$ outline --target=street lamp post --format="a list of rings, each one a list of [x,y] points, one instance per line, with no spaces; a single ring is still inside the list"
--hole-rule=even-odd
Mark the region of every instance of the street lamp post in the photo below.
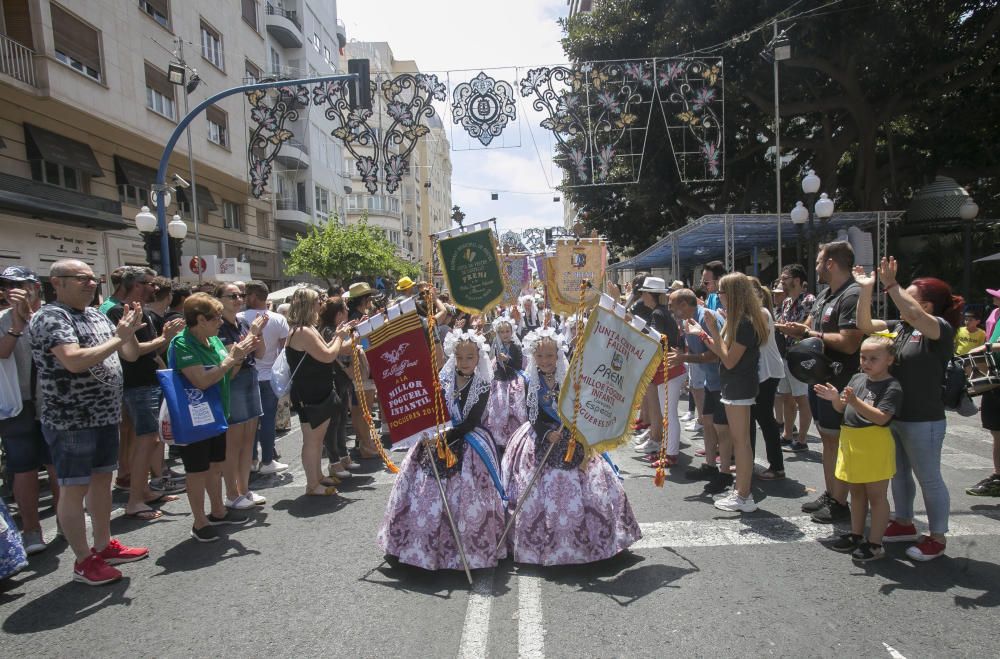
[[[184,59],[182,39],[177,38],[177,63],[171,63],[168,69],[168,78],[171,83],[182,88],[183,94],[185,117],[189,112],[189,94],[195,90],[201,81],[196,70],[191,69],[192,75],[188,80],[187,76],[188,68]],[[199,287],[201,286],[203,278],[202,268],[200,267],[201,259],[200,235],[197,200],[197,189],[196,185],[191,130],[189,125],[186,131],[188,154],[189,176],[191,203],[191,212],[195,236],[196,261],[199,265],[197,274]]]
[[[962,279],[962,292],[968,301],[971,295],[971,274],[972,252],[972,228],[979,211],[978,205],[971,197],[967,197],[965,201],[959,209],[959,216],[963,223],[963,243],[964,261]]]
[[[778,23],[776,19],[773,25],[773,39],[771,45],[773,49],[774,104],[775,171],[776,177],[776,211],[778,220],[777,231],[777,265],[779,274],[783,267],[782,248],[783,248],[782,237],[781,212],[782,205],[781,194],[781,159],[780,136],[779,87],[779,62],[791,58],[791,49],[790,42],[785,32],[778,33]]]
[[[797,201],[795,206],[790,213],[790,217],[796,228],[797,234],[797,240],[796,257],[798,262],[802,263],[802,229],[809,218],[809,212],[801,201]]]
[[[172,271],[175,267],[178,277],[180,272],[179,263],[179,257],[182,244],[187,234],[187,226],[179,215],[175,214],[172,219],[167,225],[167,240],[163,241],[163,235],[159,229],[156,216],[151,213],[149,207],[143,206],[135,218],[136,228],[143,237],[147,260],[152,268],[163,271],[163,261],[162,243],[167,243]],[[172,272],[162,272],[167,276],[174,276]]]
[[[814,221],[814,216],[822,220],[827,220],[832,216],[834,209],[834,203],[825,192],[813,203],[820,188],[821,182],[820,178],[816,175],[814,170],[809,170],[806,176],[802,179],[801,186],[807,200],[804,209],[807,213],[808,229],[808,261],[807,270],[809,274],[809,284],[811,292],[816,293],[816,277],[815,273],[816,249],[816,233]],[[793,211],[801,219],[801,213],[798,209],[803,205],[799,201]],[[793,215],[793,222],[799,224]]]

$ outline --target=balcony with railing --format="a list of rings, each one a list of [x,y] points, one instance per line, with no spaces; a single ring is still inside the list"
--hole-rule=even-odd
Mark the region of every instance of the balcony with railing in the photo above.
[[[4,35],[0,35],[0,73],[32,87],[38,87],[35,66],[35,52],[26,46]]]
[[[311,226],[315,223],[310,206],[295,197],[279,197],[275,201],[275,220],[289,229],[301,233],[307,233]]]
[[[282,144],[280,149],[275,159],[279,164],[290,169],[307,169],[310,165],[310,160],[308,146],[300,140],[295,138],[291,138]]]
[[[270,35],[285,48],[301,48],[304,42],[301,22],[297,11],[284,9],[269,2],[266,4],[265,25]]]

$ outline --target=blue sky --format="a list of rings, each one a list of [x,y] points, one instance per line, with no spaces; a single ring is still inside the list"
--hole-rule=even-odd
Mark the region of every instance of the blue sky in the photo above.
[[[554,203],[551,187],[560,181],[559,169],[551,163],[552,137],[536,125],[541,118],[517,92],[514,67],[521,67],[520,76],[528,67],[566,62],[560,43],[561,29],[555,21],[567,12],[566,0],[505,0],[501,3],[470,0],[460,3],[450,0],[338,0],[338,17],[346,23],[349,40],[388,42],[397,60],[414,60],[423,72],[436,73],[444,83],[446,72],[451,72],[451,85],[473,77],[483,68],[488,75],[511,82],[517,102],[518,125],[510,124],[500,139],[507,148],[467,150],[472,145],[460,126],[453,124],[444,104],[438,109],[447,128],[452,131],[452,197],[471,221],[497,217],[500,230],[562,225],[562,203]],[[498,191],[499,199],[491,202],[490,191]]]

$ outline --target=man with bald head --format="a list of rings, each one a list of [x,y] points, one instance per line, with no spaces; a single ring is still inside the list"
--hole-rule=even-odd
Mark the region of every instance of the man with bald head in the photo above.
[[[73,579],[89,585],[100,585],[121,579],[121,573],[110,565],[138,560],[148,555],[148,549],[126,547],[110,536],[111,478],[117,465],[118,427],[121,416],[123,378],[120,357],[134,362],[140,354],[135,334],[144,322],[140,303],[130,304],[116,325],[97,309],[89,306],[99,283],[89,264],[77,260],[62,260],[51,265],[50,280],[57,298],[53,303],[43,306],[32,316],[29,328],[32,356],[36,369],[43,434],[51,452],[61,490],[57,514],[64,535],[75,555]],[[94,546],[87,543],[84,504],[85,498],[93,526]]]

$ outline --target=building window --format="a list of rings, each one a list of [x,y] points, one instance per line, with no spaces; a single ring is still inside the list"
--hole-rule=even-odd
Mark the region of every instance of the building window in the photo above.
[[[315,214],[318,219],[325,220],[329,217],[330,209],[329,191],[321,186],[317,185],[315,187]]]
[[[324,46],[324,58],[327,63],[331,63],[331,53],[329,49],[329,48]]]
[[[357,210],[361,208],[361,202],[360,195],[352,194],[347,197],[347,210]]]
[[[395,230],[388,230],[388,237],[390,242],[398,246],[402,244],[401,241],[401,235],[399,231]]]
[[[239,205],[235,203],[227,201],[223,201],[223,210],[224,228],[238,231],[242,229],[241,216],[241,210]]]
[[[257,31],[257,5],[256,0],[242,0],[242,17],[244,21],[256,31]]]
[[[154,112],[171,120],[176,120],[175,88],[169,81],[166,74],[145,62],[146,107]]]
[[[223,147],[228,147],[228,121],[226,113],[216,106],[211,106],[206,109],[206,114],[208,125],[208,140]]]
[[[155,21],[165,28],[170,29],[169,10],[169,4],[168,0],[138,0],[138,5],[141,10]]]
[[[220,33],[203,22],[201,22],[201,36],[202,56],[207,60],[220,69],[224,69],[224,59],[222,35]]]
[[[92,79],[98,82],[102,82],[100,47],[100,33],[96,30],[55,4],[51,4],[51,13],[55,56],[57,60]]]
[[[121,203],[140,208],[141,206],[149,204],[149,191],[129,184],[118,184],[119,200]]]
[[[270,238],[270,226],[271,216],[268,212],[257,210],[257,235],[261,238]]]
[[[314,33],[313,35],[312,42],[313,46],[317,53],[321,53],[321,42],[320,38],[318,34]]]
[[[356,167],[354,158],[348,157],[344,157],[344,173],[346,177],[352,177],[356,175]]]
[[[276,74],[280,73],[281,69],[281,61],[280,54],[272,47],[270,51],[271,67],[271,73]]]
[[[31,160],[31,173],[34,180],[48,184],[76,191],[83,191],[83,175],[75,169],[43,160]]]
[[[262,70],[250,61],[245,59],[245,83],[256,83],[260,81],[262,77]]]

